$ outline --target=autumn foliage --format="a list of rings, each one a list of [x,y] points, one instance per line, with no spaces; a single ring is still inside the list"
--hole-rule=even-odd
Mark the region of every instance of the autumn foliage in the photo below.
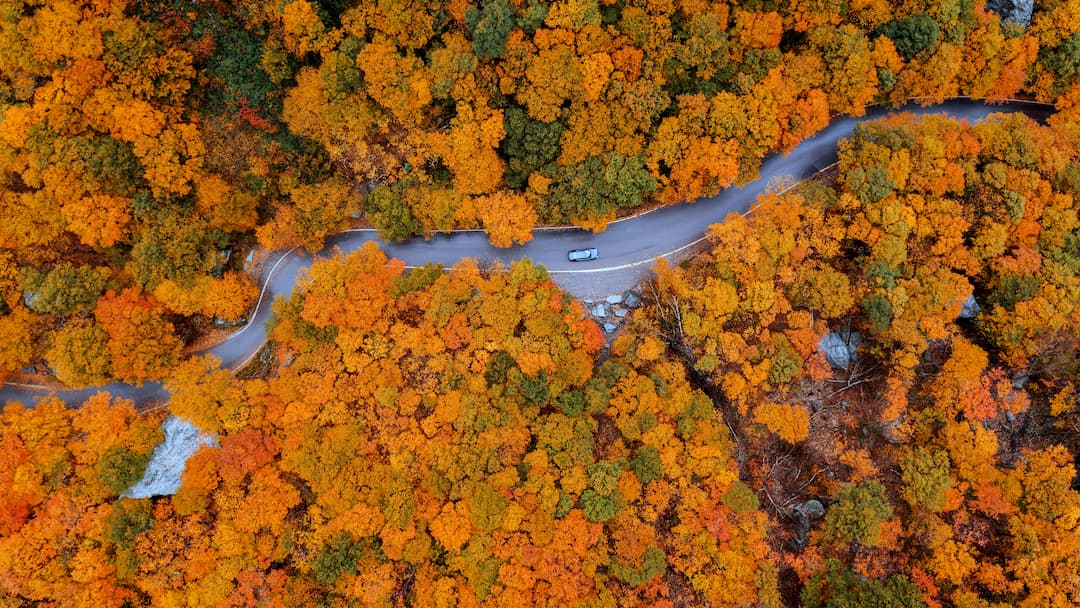
[[[152,418],[135,417],[127,404],[109,407],[105,396],[73,412],[51,402],[30,410],[12,405],[0,416],[5,467],[0,571],[4,595],[30,601],[63,597],[78,605],[148,605],[163,602],[231,606],[245,596],[293,603],[386,602],[403,593],[418,602],[450,600],[477,605],[562,605],[604,598],[627,606],[679,597],[703,605],[741,605],[745,599],[775,595],[775,573],[767,564],[766,515],[745,503],[725,499],[740,488],[727,429],[707,396],[691,386],[681,365],[664,359],[664,345],[652,339],[618,343],[616,357],[598,363],[603,337],[581,307],[552,283],[545,271],[526,262],[487,273],[467,262],[446,273],[408,272],[371,245],[356,253],[318,263],[296,294],[275,304],[274,344],[284,362],[269,379],[238,380],[202,358],[179,365],[169,381],[172,411],[217,434],[220,447],[204,448],[187,464],[181,489],[174,497],[118,500],[107,482],[127,470],[118,454],[146,455]],[[149,302],[135,302],[137,310],[154,311]],[[98,420],[89,436],[79,429]]]
[[[218,447],[204,447],[189,461],[176,496],[137,500],[117,498],[144,468],[157,422],[102,394],[72,411],[51,400],[29,410],[13,403],[1,414],[0,584],[8,597],[82,605],[437,604],[558,606],[601,601],[623,606],[814,606],[1072,605],[1080,498],[1074,483],[1076,350],[1076,189],[1067,176],[1078,155],[1069,128],[1002,116],[971,126],[937,118],[866,124],[841,146],[838,176],[761,198],[753,213],[711,228],[712,248],[683,267],[658,266],[643,308],[609,345],[582,307],[529,262],[483,270],[474,263],[408,270],[373,245],[316,263],[293,296],[275,302],[271,352],[278,362],[265,378],[239,379],[204,357],[169,366],[170,410],[218,436]],[[103,360],[134,379],[147,374],[139,359],[169,339],[124,342],[135,327],[166,329],[162,303],[130,289],[101,295],[90,320],[61,334],[73,354],[63,372],[91,378]],[[829,329],[863,333],[858,360],[844,371],[827,365],[816,343]],[[973,318],[957,319],[971,293],[983,307]]]
[[[711,228],[712,250],[684,267],[658,266],[648,317],[638,328],[663,338],[711,388],[728,423],[745,443],[747,482],[762,492],[766,509],[786,525],[779,544],[783,568],[803,584],[798,600],[808,606],[871,605],[874,597],[889,597],[894,606],[1077,605],[1059,573],[1074,568],[1078,499],[1075,491],[1075,395],[1078,304],[1077,182],[1070,177],[1079,158],[1074,128],[1056,117],[1047,127],[1018,116],[997,116],[972,126],[937,117],[903,117],[862,125],[841,145],[836,178],[802,184],[784,194],[763,195],[749,216],[735,216]],[[862,334],[857,360],[844,369],[830,367],[816,343],[828,332]],[[806,506],[811,498],[830,506],[817,522]]]
[[[73,387],[164,379],[170,410],[218,437],[191,458],[175,496],[123,499],[161,439],[160,413],[137,414],[131,403],[101,393],[81,403],[4,404],[0,425],[0,606],[732,606],[1032,608],[1080,606],[1080,496],[1077,492],[1080,362],[1080,8],[1075,0],[1038,2],[1029,28],[1004,22],[981,2],[484,0],[478,2],[50,0],[0,3],[0,381],[29,367]],[[237,377],[208,357],[183,358],[184,341],[246,314],[258,291],[240,261],[252,247],[321,249],[329,236],[351,225],[372,225],[386,240],[478,227],[500,248],[527,242],[535,224],[575,223],[599,231],[622,212],[701,198],[754,178],[763,156],[789,150],[840,114],[861,115],[871,103],[935,102],[958,95],[997,100],[1027,95],[1057,106],[1044,125],[1014,114],[967,126],[938,116],[863,124],[840,147],[836,171],[758,201],[754,211],[709,228],[707,251],[682,265],[658,264],[638,310],[616,336],[606,334],[535,264],[407,268],[373,246],[317,262],[292,297],[279,300],[258,376]],[[862,336],[857,360],[844,369],[828,364],[817,343],[828,333]]]
[[[250,247],[321,249],[327,237],[358,222],[373,227],[387,240],[457,229],[483,229],[497,247],[528,242],[534,225],[574,223],[596,231],[631,210],[698,199],[753,178],[764,155],[788,150],[824,127],[837,114],[861,115],[868,103],[896,105],[915,97],[928,104],[957,94],[993,100],[1025,95],[1056,103],[1066,117],[1080,107],[1078,23],[1071,2],[1039,5],[1026,31],[971,1],[942,6],[882,2],[633,2],[491,0],[478,3],[373,1],[93,2],[11,2],[0,15],[0,181],[0,247],[18,275],[47,274],[67,264],[109,270],[110,290],[135,287],[163,304],[178,336],[189,342],[212,330],[213,321],[236,321],[252,303],[251,285],[237,274]],[[30,343],[55,344],[89,321],[84,315],[9,306],[0,322],[0,375],[30,367],[40,373],[66,366],[62,380],[82,384],[119,378],[104,366],[82,373],[47,348],[30,349],[15,335],[28,334]],[[807,297],[831,277],[809,273]]]
[[[392,215],[370,197],[362,206],[381,233],[391,236],[452,228],[485,228],[500,247],[511,244],[504,224],[470,212],[472,195],[506,201],[509,216],[520,222],[575,223],[601,230],[618,212],[649,204],[669,204],[698,198],[754,176],[764,154],[789,149],[822,128],[834,114],[861,115],[870,103],[899,104],[913,97],[931,101],[959,95],[1001,100],[1028,91],[1050,101],[1076,85],[1074,18],[1062,23],[1065,7],[1037,10],[1029,32],[1019,31],[976,3],[950,5],[949,9],[901,3],[760,3],[745,6],[719,2],[484,2],[475,6],[361,2],[333,11],[308,0],[297,0],[261,26],[284,34],[285,46],[298,65],[284,101],[283,116],[288,129],[323,144],[334,164],[355,178],[394,190],[397,201]],[[461,195],[435,219],[428,216],[426,190],[449,187]],[[522,213],[520,197],[524,195],[536,216]]]

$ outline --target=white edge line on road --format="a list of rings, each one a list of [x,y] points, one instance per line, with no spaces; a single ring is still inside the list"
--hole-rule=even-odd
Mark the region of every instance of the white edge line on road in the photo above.
[[[548,270],[548,274],[596,273],[622,270],[654,262],[660,259],[675,255],[709,238],[708,233],[708,226],[703,236],[689,243],[678,248],[649,259],[616,266],[602,268],[571,270]],[[775,193],[778,197],[801,185],[807,180],[831,169],[838,165],[840,161],[836,161],[818,170],[813,173]],[[753,201],[750,208],[741,214],[745,217],[750,215],[753,210]],[[766,191],[756,196],[755,200],[761,196],[768,193],[767,189]]]
[[[286,252],[276,261],[267,274],[254,310],[252,311],[251,316],[252,321],[256,318],[262,305],[274,274],[280,265],[301,246],[296,246]],[[242,335],[246,330],[252,326],[251,321],[243,326],[244,327],[228,336],[218,344],[222,344]]]

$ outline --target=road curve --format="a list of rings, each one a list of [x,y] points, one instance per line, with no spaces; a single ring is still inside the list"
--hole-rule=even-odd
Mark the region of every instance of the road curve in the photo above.
[[[390,256],[402,260],[411,267],[431,262],[451,265],[464,258],[507,263],[526,257],[546,267],[558,284],[575,278],[607,279],[607,283],[628,288],[637,282],[642,270],[658,258],[670,256],[702,238],[707,227],[724,219],[730,212],[745,212],[776,178],[802,179],[835,162],[838,140],[851,134],[858,123],[900,112],[922,115],[941,114],[973,122],[993,113],[1020,112],[1043,121],[1053,112],[1050,105],[1015,100],[1001,105],[962,99],[928,107],[911,104],[898,109],[870,108],[864,117],[839,117],[813,137],[802,141],[790,154],[768,156],[762,164],[759,178],[740,188],[727,188],[716,196],[662,208],[611,223],[604,232],[594,233],[576,228],[536,228],[533,240],[522,246],[506,249],[493,248],[482,231],[460,231],[439,233],[427,240],[416,238],[391,244],[380,240],[372,229],[350,230],[332,236],[319,256],[355,251],[368,241],[375,241]],[[275,296],[291,294],[301,273],[312,264],[312,254],[296,249],[275,254],[269,275],[249,324],[220,344],[205,351],[221,360],[224,367],[239,368],[252,358],[266,340],[265,324],[271,315],[270,304]],[[56,396],[70,405],[77,405],[96,392],[107,391],[115,396],[131,399],[139,404],[164,400],[169,395],[160,383],[147,383],[139,387],[121,383],[86,389],[57,392]],[[7,384],[0,390],[0,402],[18,401],[30,405],[51,393],[39,387]],[[600,255],[597,261],[569,263],[565,255],[569,249],[596,246]]]

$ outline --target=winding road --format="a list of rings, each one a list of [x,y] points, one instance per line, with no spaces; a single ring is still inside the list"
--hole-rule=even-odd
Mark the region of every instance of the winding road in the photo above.
[[[332,255],[339,249],[345,253],[357,250],[368,241],[376,241],[388,256],[404,260],[410,267],[432,262],[449,266],[464,258],[507,263],[526,257],[546,267],[555,281],[579,297],[620,292],[638,283],[657,258],[674,256],[703,239],[706,228],[734,212],[744,213],[776,178],[802,179],[835,162],[838,140],[851,134],[857,123],[904,111],[919,115],[940,114],[973,122],[994,113],[1020,112],[1043,121],[1053,112],[1050,105],[1015,100],[998,106],[962,98],[926,108],[912,104],[896,110],[870,108],[864,117],[837,117],[828,127],[798,145],[790,154],[769,156],[762,164],[759,178],[743,187],[726,189],[714,197],[662,208],[611,223],[604,232],[594,233],[577,228],[537,228],[530,243],[509,249],[493,248],[482,231],[459,231],[437,234],[428,240],[417,238],[390,244],[379,239],[373,229],[351,230],[332,236],[320,256]],[[275,296],[291,294],[301,273],[312,264],[312,255],[299,249],[275,254],[273,264],[249,324],[206,352],[220,359],[223,367],[239,368],[252,358],[266,340],[265,324],[271,315],[270,304]],[[99,391],[134,400],[138,404],[166,400],[169,393],[157,382],[139,386],[116,383],[94,388],[57,392],[56,396],[73,406]],[[29,406],[49,394],[48,388],[6,383],[0,391],[0,402],[19,401]],[[572,248],[597,247],[600,259],[589,262],[568,263],[566,252]]]

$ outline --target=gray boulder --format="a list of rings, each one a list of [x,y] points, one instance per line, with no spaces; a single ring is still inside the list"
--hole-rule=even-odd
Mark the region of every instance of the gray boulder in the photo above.
[[[235,319],[224,319],[217,317],[215,317],[213,322],[215,327],[220,328],[231,328],[247,324],[247,319],[245,316],[241,316]]]
[[[1033,10],[1034,0],[987,0],[985,7],[987,10],[996,13],[1001,17],[1002,21],[1018,23],[1026,28],[1030,23]]]
[[[1012,385],[1015,390],[1020,390],[1024,388],[1028,383],[1030,379],[1030,374],[1026,371],[1022,371],[1017,374],[1013,379]]]
[[[821,502],[811,499],[804,503],[795,505],[793,512],[796,518],[795,529],[796,537],[787,543],[789,547],[800,550],[806,546],[808,537],[812,526],[812,521],[820,518],[824,515],[825,511],[824,507]]]
[[[803,514],[807,516],[810,520],[821,518],[825,513],[825,509],[821,502],[817,500],[811,499],[799,507]]]
[[[597,304],[593,311],[593,315],[597,317],[603,317],[606,313],[604,304]]]
[[[636,293],[632,292],[628,292],[624,298],[624,305],[629,308],[633,309],[640,308],[642,301],[640,296]]]
[[[850,332],[844,329],[838,332],[828,332],[818,343],[819,350],[825,354],[826,360],[834,369],[847,370],[857,358],[857,350],[861,342],[861,335],[857,332]]]
[[[620,295],[611,295],[606,298],[607,303],[614,305],[615,304],[619,304],[623,302],[623,297]]]
[[[981,308],[974,296],[974,294],[971,294],[964,303],[962,309],[958,315],[958,319],[973,319],[978,315],[981,310]]]
[[[218,279],[222,278],[227,265],[231,258],[234,250],[229,246],[228,248],[218,250],[219,258],[219,263],[209,270],[207,274]]]
[[[616,324],[610,323],[604,323],[603,326],[605,332],[609,333],[614,332],[617,328]]]
[[[123,496],[131,498],[146,498],[154,496],[174,495],[181,485],[181,476],[187,461],[202,445],[211,446],[217,445],[214,438],[201,432],[198,428],[179,418],[170,415],[161,425],[165,435],[165,441],[154,448],[142,479],[129,489]]]

